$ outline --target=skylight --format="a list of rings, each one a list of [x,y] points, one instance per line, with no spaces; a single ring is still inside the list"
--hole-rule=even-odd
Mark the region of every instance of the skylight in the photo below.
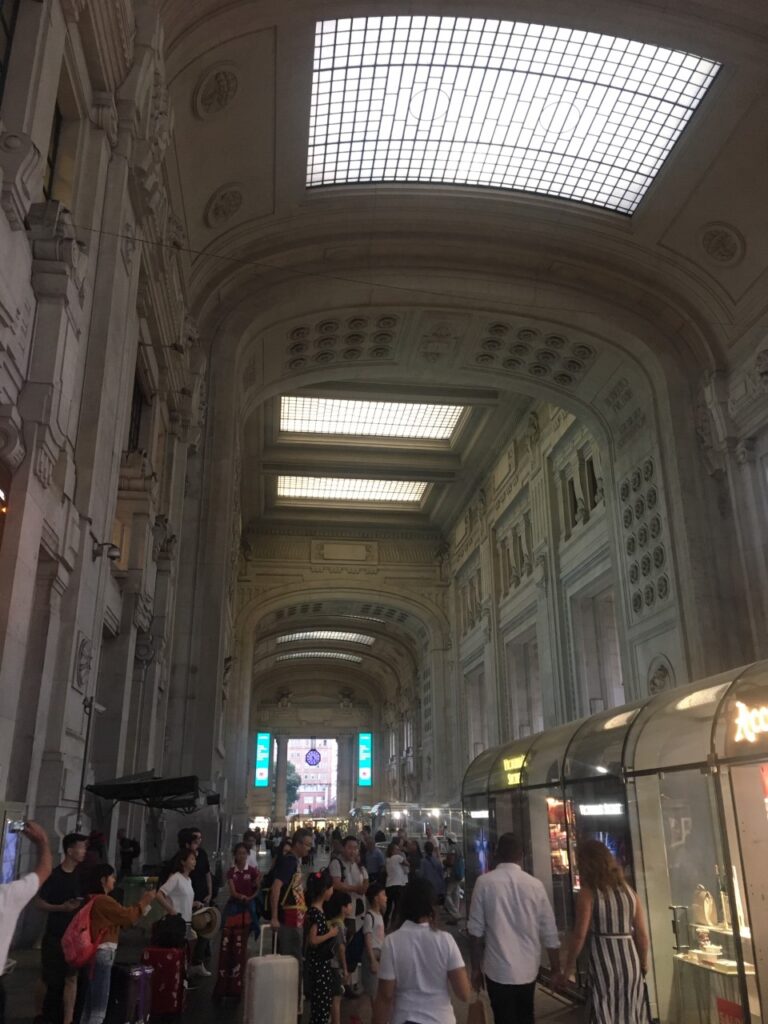
[[[692,54],[635,41],[566,28],[478,18],[395,16],[321,21],[316,28],[307,176],[308,187],[359,182],[424,182],[498,187],[566,198],[628,214],[633,213],[721,66]]]
[[[427,486],[426,482],[377,479],[365,479],[278,475],[277,492],[278,498],[327,501],[331,502],[392,503],[419,505]]]
[[[298,651],[284,654],[277,657],[275,661],[280,662],[303,659],[313,659],[317,658],[341,660],[358,664],[362,662],[362,656],[341,652],[322,650],[316,650],[314,651]]]
[[[277,637],[277,643],[288,643],[304,641],[330,641],[363,644],[369,646],[374,643],[375,637],[357,632],[351,632],[339,630],[322,630],[318,629],[294,632]]]
[[[294,433],[313,433],[378,437],[441,440],[450,439],[464,411],[464,406],[318,398],[299,396],[282,396],[281,402],[280,430]]]

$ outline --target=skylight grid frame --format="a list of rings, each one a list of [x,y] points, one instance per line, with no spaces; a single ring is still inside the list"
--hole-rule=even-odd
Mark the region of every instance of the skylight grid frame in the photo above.
[[[640,42],[559,27],[481,19],[398,16],[317,22],[306,186],[393,181],[458,184],[520,190],[564,198],[628,214],[633,213],[718,72],[720,64],[687,53]]]
[[[316,629],[312,630],[297,631],[279,636],[275,639],[279,644],[310,641],[329,641],[343,643],[354,643],[369,646],[373,645],[375,637],[357,632],[338,630],[326,630]]]
[[[422,481],[309,476],[279,475],[277,485],[277,498],[302,502],[343,503],[363,505],[377,504],[405,506],[415,508],[419,506],[428,485]]]
[[[295,660],[314,659],[318,658],[327,659],[341,660],[357,664],[362,663],[362,656],[350,654],[349,653],[324,650],[317,650],[315,651],[299,651],[282,654],[276,657],[276,662],[281,662]]]
[[[287,433],[353,436],[421,441],[451,441],[467,407],[458,405],[324,398],[302,395],[281,397],[280,410],[280,431]]]

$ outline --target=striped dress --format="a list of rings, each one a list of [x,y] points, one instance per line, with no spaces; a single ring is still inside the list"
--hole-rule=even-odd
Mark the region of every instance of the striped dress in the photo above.
[[[631,889],[624,888],[603,893],[598,891],[594,896],[589,951],[589,1024],[647,1024],[649,1019],[646,1009],[643,978],[638,954],[632,934],[632,927],[637,897]]]

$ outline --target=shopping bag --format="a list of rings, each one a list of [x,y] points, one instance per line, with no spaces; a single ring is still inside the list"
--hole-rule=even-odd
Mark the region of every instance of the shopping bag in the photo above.
[[[476,994],[476,996],[469,1005],[466,1024],[493,1024],[493,1019],[492,1012],[487,994],[483,991]]]

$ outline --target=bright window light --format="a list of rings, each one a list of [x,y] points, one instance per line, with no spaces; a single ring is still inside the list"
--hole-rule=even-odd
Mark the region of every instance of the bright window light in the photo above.
[[[375,637],[366,634],[337,630],[309,630],[295,632],[277,637],[277,643],[287,643],[305,641],[331,641],[363,644],[369,646],[374,643]]]
[[[719,70],[720,64],[688,53],[606,35],[559,27],[475,18],[391,16],[321,21],[316,27],[307,175],[308,187],[361,182],[424,182],[499,187],[565,198],[628,214],[634,211]]]
[[[362,663],[362,657],[353,654],[324,650],[318,650],[314,651],[300,651],[279,655],[276,659],[277,662],[302,659],[313,659],[317,658],[341,660],[356,663]]]
[[[277,494],[279,498],[338,502],[342,501],[366,503],[393,503],[413,505],[419,505],[427,486],[426,482],[377,479],[365,479],[278,475]]]
[[[294,433],[313,433],[439,440],[450,439],[464,411],[464,406],[316,398],[299,396],[282,396],[280,430]]]

